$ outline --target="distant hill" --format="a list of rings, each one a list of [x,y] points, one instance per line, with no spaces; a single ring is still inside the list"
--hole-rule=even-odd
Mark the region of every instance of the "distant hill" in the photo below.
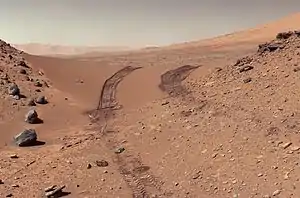
[[[128,47],[118,46],[97,46],[93,47],[81,46],[68,46],[58,45],[44,44],[34,43],[30,43],[28,44],[14,44],[13,46],[18,49],[23,51],[29,54],[36,55],[74,55],[91,53],[102,52],[107,52],[126,51],[132,49]]]

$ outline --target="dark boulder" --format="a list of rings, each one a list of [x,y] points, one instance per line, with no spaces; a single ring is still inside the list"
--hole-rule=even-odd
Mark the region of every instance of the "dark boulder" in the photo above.
[[[17,84],[13,83],[9,88],[8,91],[9,95],[16,96],[14,95],[19,95],[20,94],[20,90]]]
[[[47,104],[48,102],[46,98],[44,97],[46,96],[40,96],[36,99],[36,103],[39,104]]]
[[[30,110],[25,116],[25,122],[26,122],[30,124],[37,124],[39,121],[38,115],[36,111],[34,110]]]
[[[33,129],[25,129],[24,131],[14,137],[14,140],[16,144],[17,145],[21,147],[26,146],[34,146],[36,144],[37,138],[37,134],[35,130]]]

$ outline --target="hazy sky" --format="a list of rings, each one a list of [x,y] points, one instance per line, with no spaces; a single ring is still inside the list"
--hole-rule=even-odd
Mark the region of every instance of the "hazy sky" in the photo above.
[[[67,45],[100,45],[105,46],[110,45],[125,46],[158,45],[164,45],[176,42],[182,42],[192,40],[197,40],[251,27],[283,17],[292,13],[300,11],[300,0],[80,0],[0,0],[0,38],[12,43],[23,43],[34,42]]]

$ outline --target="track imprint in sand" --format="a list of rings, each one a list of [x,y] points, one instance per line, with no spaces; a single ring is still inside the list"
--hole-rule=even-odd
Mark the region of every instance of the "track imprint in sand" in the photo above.
[[[161,197],[163,193],[162,194],[161,187],[162,183],[155,177],[150,173],[150,167],[143,165],[141,158],[134,155],[129,151],[127,150],[123,153],[115,154],[114,161],[118,165],[120,173],[131,190],[133,198],[147,198],[154,195]],[[109,133],[107,133],[108,121],[114,110],[117,110],[119,105],[116,98],[116,93],[118,84],[128,75],[135,70],[140,69],[140,67],[134,67],[128,66],[118,71],[105,81],[102,89],[97,108],[93,111],[97,115],[91,115],[97,123],[100,127],[100,132],[103,136],[105,142],[108,148],[112,150],[116,149],[120,144],[117,142],[115,137]],[[166,197],[165,195],[162,197]]]
[[[127,66],[117,72],[105,81],[105,82],[102,89],[101,94],[98,105],[97,110],[104,109],[111,109],[117,106],[118,104],[116,98],[116,92],[118,84],[128,75],[135,70],[139,69],[142,67],[137,67]]]
[[[169,95],[174,96],[182,94],[184,94],[186,91],[182,85],[181,86],[181,82],[187,78],[190,74],[193,71],[198,68],[200,67],[198,66],[185,65],[172,70],[170,70],[161,75],[161,81],[159,85],[159,88],[163,91],[167,92]]]
[[[106,121],[113,110],[121,108],[119,107],[116,97],[117,87],[122,80],[128,75],[132,72],[138,69],[141,69],[141,67],[136,67],[128,66],[126,67],[125,67],[113,74],[110,78],[106,79],[102,87],[101,93],[99,98],[97,107],[93,110],[88,112],[90,120],[91,118],[92,122],[95,122],[102,121],[102,123]]]

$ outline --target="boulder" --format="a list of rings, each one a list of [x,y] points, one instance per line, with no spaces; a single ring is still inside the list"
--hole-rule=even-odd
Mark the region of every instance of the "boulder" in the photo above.
[[[26,114],[25,118],[25,122],[29,123],[30,124],[35,124],[39,122],[39,120],[37,112],[35,110],[31,110]]]
[[[26,146],[32,146],[36,144],[37,138],[37,134],[35,130],[33,129],[25,129],[24,131],[14,137],[14,140],[16,144],[17,145],[21,147]]]
[[[40,96],[36,99],[36,103],[41,104],[47,104],[48,102],[45,97],[46,96]]]
[[[17,84],[13,83],[9,88],[8,91],[9,95],[16,96],[14,95],[19,95],[20,94],[20,90]]]

